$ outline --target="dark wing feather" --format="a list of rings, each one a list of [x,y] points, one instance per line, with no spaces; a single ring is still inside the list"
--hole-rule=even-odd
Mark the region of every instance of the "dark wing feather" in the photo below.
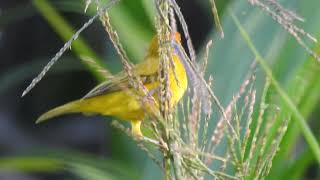
[[[115,77],[100,84],[94,88],[82,98],[84,99],[91,98],[109,93],[116,92],[124,89],[123,88],[123,87],[127,87],[130,88],[129,86],[128,77],[126,76],[122,76],[124,77],[118,78]],[[153,73],[155,74],[148,75],[144,75],[140,76],[140,79],[144,85],[151,83],[157,80],[158,74],[159,73]]]
[[[129,87],[128,77],[126,73],[122,72],[118,74],[111,79],[104,82],[100,84],[93,89],[86,95],[82,98],[84,99],[93,97],[122,90],[121,86],[122,87]],[[155,81],[158,76],[159,57],[147,56],[144,60],[144,61],[137,65],[133,68],[133,72],[134,72],[141,77],[140,78],[143,84],[147,84]]]

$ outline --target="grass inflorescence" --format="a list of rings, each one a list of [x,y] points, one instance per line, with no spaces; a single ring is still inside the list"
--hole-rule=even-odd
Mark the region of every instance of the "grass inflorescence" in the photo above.
[[[248,178],[257,179],[266,178],[272,166],[272,161],[278,150],[281,141],[287,129],[290,117],[284,117],[283,121],[274,126],[275,122],[279,117],[281,109],[275,104],[269,104],[267,96],[277,96],[277,87],[273,88],[274,79],[267,77],[264,88],[260,94],[255,90],[255,66],[252,67],[246,78],[226,107],[223,107],[211,88],[215,85],[213,76],[206,77],[206,69],[209,58],[209,53],[212,41],[208,42],[203,59],[199,60],[195,53],[185,20],[179,6],[175,0],[154,0],[157,11],[155,28],[159,38],[159,52],[160,64],[157,78],[160,83],[157,102],[144,85],[138,75],[132,70],[133,66],[122,45],[119,37],[110,20],[108,12],[109,5],[104,8],[98,0],[95,1],[97,8],[97,14],[85,24],[57,54],[43,71],[27,89],[24,94],[28,92],[40,80],[53,64],[71,45],[72,41],[76,39],[81,31],[91,24],[98,16],[121,60],[125,72],[129,80],[129,87],[120,87],[125,91],[136,97],[141,106],[145,106],[146,98],[152,100],[147,102],[149,108],[145,110],[148,115],[148,120],[143,121],[143,126],[150,131],[147,137],[136,137],[118,121],[113,121],[113,125],[127,134],[135,140],[137,144],[159,167],[164,173],[165,179],[204,179],[208,177],[218,179],[244,179]],[[248,0],[251,4],[257,6],[269,15],[287,31],[312,55],[319,60],[318,55],[309,49],[302,40],[301,36],[306,37],[311,41],[316,42],[315,38],[294,24],[295,20],[302,21],[303,19],[291,11],[284,8],[278,3],[272,0],[261,1],[257,0]],[[181,58],[188,74],[190,85],[184,98],[173,110],[170,106],[170,96],[175,92],[170,92],[168,72],[170,68],[175,69],[171,54],[176,54]],[[184,36],[187,42],[188,52],[171,38],[171,34],[177,30],[177,23],[181,24]],[[91,58],[83,58],[90,66],[107,79],[112,79],[110,73]],[[215,1],[210,0],[217,28],[221,37],[225,36],[220,22]],[[86,10],[93,1],[86,0]],[[178,77],[175,77],[179,85]],[[274,131],[270,136],[270,130]]]

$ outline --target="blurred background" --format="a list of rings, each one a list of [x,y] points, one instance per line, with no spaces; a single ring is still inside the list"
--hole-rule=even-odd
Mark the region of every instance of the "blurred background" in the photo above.
[[[100,22],[96,21],[82,34],[71,50],[66,52],[37,86],[22,99],[21,95],[24,89],[71,36],[73,32],[81,27],[95,12],[94,5],[84,14],[85,1],[71,0],[1,0],[0,5],[0,168],[0,179],[34,180],[47,179],[108,179],[163,179],[160,170],[135,144],[132,140],[110,124],[112,118],[100,117],[87,117],[80,115],[68,115],[37,125],[35,121],[39,115],[56,106],[81,97],[96,85],[98,81],[79,60],[79,56],[89,54],[103,62],[108,70],[115,73],[121,70],[121,64]],[[314,85],[320,84],[319,78],[320,66],[303,49],[297,42],[269,17],[245,1],[238,2],[230,1],[217,1],[217,5],[226,37],[222,40],[215,31],[209,1],[202,1],[178,1],[189,27],[191,37],[199,57],[203,56],[203,51],[207,41],[212,38],[214,42],[209,58],[208,74],[213,74],[215,91],[224,105],[230,100],[241,84],[254,58],[239,34],[228,13],[229,9],[237,15],[254,41],[255,45],[272,67],[276,76],[291,96],[297,98],[296,103],[308,120],[316,137],[320,138],[319,104],[320,88]],[[136,63],[142,59],[148,47],[148,43],[155,32],[154,27],[155,7],[151,0],[123,0],[110,9],[111,22],[119,34],[120,38],[132,61]],[[276,159],[269,178],[278,179],[295,171],[295,178],[314,179],[320,178],[319,167],[302,137],[298,127],[293,121],[289,127],[289,137],[285,137],[279,157]],[[293,0],[281,0],[283,6],[292,10],[305,18],[305,22],[298,24],[319,39],[320,35],[320,24],[316,23],[320,16],[320,2],[316,0],[305,1]],[[264,75],[258,67],[257,89],[262,88]],[[309,43],[311,48],[319,51],[319,46]],[[290,85],[298,79],[302,82],[295,86]]]

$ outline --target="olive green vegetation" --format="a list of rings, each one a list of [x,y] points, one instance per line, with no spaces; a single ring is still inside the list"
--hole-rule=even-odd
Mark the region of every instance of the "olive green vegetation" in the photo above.
[[[285,177],[291,179],[301,179],[310,165],[317,164],[318,145],[314,137],[318,137],[318,143],[320,134],[316,129],[308,129],[306,123],[312,114],[312,119],[319,119],[319,114],[314,113],[320,98],[320,64],[310,57],[296,41],[289,35],[275,22],[258,8],[253,8],[247,1],[232,1],[222,5],[218,4],[218,8],[223,7],[220,11],[221,22],[224,29],[225,38],[221,39],[214,29],[207,39],[214,39],[214,45],[210,52],[208,68],[207,72],[214,76],[214,91],[225,106],[239,88],[254,58],[265,63],[264,67],[258,65],[256,86],[258,90],[263,88],[265,66],[269,67],[267,71],[273,75],[274,80],[279,83],[274,89],[274,93],[279,93],[279,86],[283,98],[274,99],[270,96],[267,102],[270,106],[278,106],[281,111],[276,122],[280,123],[286,118],[292,118],[279,150],[275,158],[269,175],[269,179],[281,179]],[[72,152],[66,152],[59,150],[23,156],[0,158],[0,169],[4,168],[17,169],[28,172],[32,171],[57,171],[65,169],[84,179],[112,179],[125,178],[129,176],[148,179],[157,177],[161,178],[160,170],[150,159],[140,164],[139,172],[129,170],[127,166],[133,166],[137,156],[144,160],[144,154],[136,149],[132,140],[123,136],[120,131],[113,136],[112,149],[115,153],[113,159],[123,160],[115,165],[110,159],[99,160],[95,157]],[[153,25],[155,10],[151,1],[142,0],[140,1],[123,1],[114,6],[111,10],[111,20],[121,39],[123,44],[133,62],[141,60],[148,42],[154,32]],[[63,40],[67,41],[78,27],[73,27],[59,14],[58,10],[66,12],[75,12],[82,16],[84,7],[83,2],[75,0],[63,1],[33,0],[34,9],[15,16],[10,19],[1,18],[1,23],[7,24],[37,13],[41,14]],[[305,19],[306,23],[300,23],[305,30],[320,40],[320,23],[315,23],[320,17],[320,4],[319,0],[301,1],[287,1],[282,1],[284,6],[294,10]],[[26,66],[22,66],[7,72],[0,81],[6,80],[8,86],[13,86],[26,78],[30,78],[41,69],[36,60]],[[87,44],[85,40],[80,38],[73,45],[72,50],[78,57],[88,56],[97,60],[107,68],[113,68],[113,64],[105,64],[100,57],[93,52]],[[307,137],[305,148],[300,154],[295,153],[295,146],[298,142],[299,137]],[[231,16],[229,11],[237,17],[242,34]],[[86,15],[93,15],[95,7],[91,7]],[[313,50],[320,52],[320,46],[313,46]],[[314,127],[319,127],[320,122],[316,120]],[[208,6],[209,2],[200,3],[204,6]],[[0,89],[0,93],[4,92],[5,89]],[[127,173],[126,177],[119,176]],[[130,33],[125,32],[130,28]],[[108,40],[104,36],[102,40]],[[204,53],[200,51],[199,56]]]

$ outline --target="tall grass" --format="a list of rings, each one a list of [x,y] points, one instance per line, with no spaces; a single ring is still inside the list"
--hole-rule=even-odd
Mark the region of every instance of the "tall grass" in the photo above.
[[[127,133],[158,167],[162,171],[165,179],[248,179],[279,178],[278,174],[282,171],[287,175],[300,168],[302,173],[313,159],[320,163],[320,149],[316,136],[309,127],[306,120],[314,108],[319,97],[318,73],[319,67],[317,50],[310,48],[317,42],[315,37],[311,36],[303,27],[298,27],[295,22],[304,19],[273,0],[262,0],[234,2],[227,7],[230,13],[225,13],[220,23],[217,8],[214,1],[210,1],[219,37],[225,36],[227,39],[216,39],[210,49],[210,42],[203,48],[205,52],[195,55],[191,38],[188,32],[188,25],[185,21],[178,5],[175,1],[158,0],[155,4],[156,14],[155,26],[162,45],[159,52],[163,77],[158,77],[161,83],[160,108],[149,114],[150,119],[143,122],[144,127],[149,130],[149,136],[141,139],[132,137],[129,130],[118,121],[111,123],[116,127]],[[177,53],[191,71],[189,75],[191,87],[179,106],[173,110],[167,108],[168,94],[173,93],[168,90],[166,73],[171,65],[170,58],[172,53]],[[108,10],[103,8],[103,3],[97,3],[98,15],[111,40],[132,83],[139,91],[143,90],[145,96],[149,95],[140,80],[140,77],[131,72],[132,64],[125,50],[133,43],[121,41],[121,28],[114,25],[112,13],[108,14]],[[48,21],[57,28],[57,32],[67,40],[74,33],[66,23],[61,20],[47,1],[41,1],[33,0],[34,4]],[[74,44],[75,52],[87,64],[89,70],[104,77],[108,76],[101,70],[105,67],[81,40],[79,44]],[[312,152],[312,158],[302,166],[298,164],[307,155],[302,153],[300,161],[287,163],[286,159],[291,156],[300,129],[308,144],[306,152]],[[296,41],[288,40],[293,44],[299,44],[302,51],[299,52],[306,61],[299,66],[290,66],[290,61],[283,58],[277,58],[273,53],[281,54],[284,58],[291,55],[280,47],[286,43],[289,36],[293,37]],[[212,52],[220,51],[214,60],[216,64],[225,63],[224,73],[231,76],[245,77],[233,85],[233,91],[226,90],[227,96],[220,91],[228,82],[216,76],[220,71],[212,72]],[[76,164],[70,170],[84,178],[112,178],[112,175],[103,174],[100,169],[86,165]],[[187,44],[187,51],[181,46],[170,40],[169,35],[174,29],[175,23],[181,23]],[[250,37],[250,30],[270,23],[274,27],[267,34],[273,42]],[[232,59],[238,57],[241,61],[236,62],[243,70],[232,72],[231,61],[224,61],[223,57]],[[281,73],[294,69],[293,73],[286,75],[286,83],[281,84],[278,79]],[[285,36],[274,23],[278,23],[288,34],[284,39],[279,39],[277,35]],[[279,67],[271,65],[284,63],[287,67],[279,68],[278,72],[273,70]],[[264,47],[269,47],[269,55],[267,51],[259,52]],[[239,16],[244,19],[245,23],[239,22]],[[306,58],[306,53],[310,54],[314,58]],[[304,39],[311,41],[311,46],[306,43]],[[243,50],[245,55],[240,54],[239,48]],[[263,42],[269,42],[271,46],[266,46]],[[87,1],[88,6],[95,2]],[[247,10],[256,7],[260,10]],[[304,88],[298,89],[302,82]],[[244,12],[247,17],[239,15]],[[265,74],[261,75],[260,67]],[[262,16],[261,11],[267,14]],[[299,178],[301,173],[294,177]],[[153,170],[146,173],[154,173]],[[257,39],[259,44],[255,45]],[[283,167],[289,164],[288,168]]]

